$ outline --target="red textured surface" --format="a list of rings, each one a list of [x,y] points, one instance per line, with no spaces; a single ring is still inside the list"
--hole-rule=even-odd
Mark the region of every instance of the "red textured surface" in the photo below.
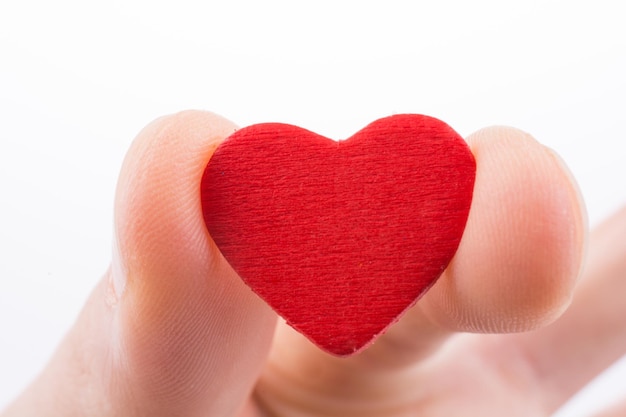
[[[326,351],[338,355],[349,355],[362,349],[394,322],[435,282],[456,252],[465,226],[471,202],[475,175],[475,161],[463,139],[446,124],[436,119],[420,115],[396,115],[375,121],[347,140],[336,142],[295,126],[274,123],[253,125],[237,131],[221,144],[206,167],[201,188],[203,211],[208,230],[224,256],[245,282],[292,326]]]

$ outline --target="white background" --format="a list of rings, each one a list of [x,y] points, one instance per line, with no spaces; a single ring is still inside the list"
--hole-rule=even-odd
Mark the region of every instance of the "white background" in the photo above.
[[[139,129],[157,116],[189,108],[214,110],[241,125],[269,121],[293,123],[335,138],[344,138],[374,119],[399,112],[425,113],[443,119],[464,136],[485,125],[506,124],[520,127],[560,153],[579,180],[593,225],[626,201],[625,133],[626,107],[626,13],[621,1],[477,1],[397,2],[343,1],[285,2],[138,1],[0,0],[0,409],[39,371],[73,320],[92,287],[106,269],[110,253],[114,186],[124,153]],[[605,381],[562,412],[559,417],[579,416],[626,393],[626,365],[605,376]]]

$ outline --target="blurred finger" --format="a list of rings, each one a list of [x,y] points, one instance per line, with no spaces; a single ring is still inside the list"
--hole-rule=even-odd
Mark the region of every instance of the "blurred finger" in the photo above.
[[[626,416],[626,399],[619,402],[594,415],[594,417],[622,417]]]
[[[508,342],[521,350],[523,358],[532,371],[537,384],[541,385],[547,409],[554,411],[597,375],[626,353],[626,304],[624,300],[626,289],[626,207],[602,224],[592,233],[589,244],[587,264],[580,284],[576,291],[571,307],[558,321],[544,329],[529,334],[512,337]]]

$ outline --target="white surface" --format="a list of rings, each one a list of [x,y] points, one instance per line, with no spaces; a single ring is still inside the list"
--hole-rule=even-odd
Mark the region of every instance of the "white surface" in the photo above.
[[[397,112],[418,112],[440,117],[464,135],[489,124],[509,124],[524,129],[561,154],[579,180],[593,224],[626,201],[626,179],[624,118],[626,113],[626,28],[622,2],[542,1],[439,1],[423,7],[417,2],[278,2],[112,1],[98,3],[62,0],[6,1],[0,2],[0,297],[0,409],[41,369],[107,265],[110,251],[113,190],[123,155],[137,131],[156,116],[188,108],[212,109],[242,125],[268,120],[295,123],[335,138],[346,137],[371,120]],[[577,417],[625,393],[626,365],[605,376],[604,384],[581,397],[558,417]]]

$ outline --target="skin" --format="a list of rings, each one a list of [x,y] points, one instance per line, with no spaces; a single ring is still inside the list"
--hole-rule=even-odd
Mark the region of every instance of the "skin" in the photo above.
[[[267,417],[358,416],[548,416],[626,351],[626,305],[620,296],[626,292],[626,209],[616,214],[588,236],[584,207],[574,180],[558,156],[518,129],[500,127],[484,129],[467,138],[478,164],[474,201],[466,230],[457,254],[439,281],[405,317],[362,354],[342,360],[324,353],[279,321],[274,313],[246,287],[224,261],[204,227],[198,192],[200,177],[216,146],[237,128],[230,122],[209,112],[185,112],[156,120],[140,133],[128,153],[120,175],[115,206],[115,242],[111,266],[89,298],[80,316],[42,373],[1,416],[95,416]],[[607,417],[626,414],[626,403],[601,415]]]

